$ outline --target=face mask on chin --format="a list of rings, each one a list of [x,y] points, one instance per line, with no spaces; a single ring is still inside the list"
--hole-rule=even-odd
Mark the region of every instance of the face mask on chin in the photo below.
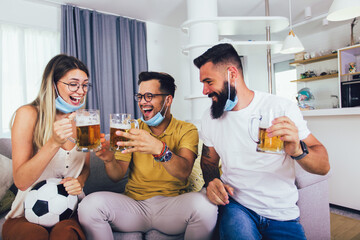
[[[84,102],[79,105],[75,105],[77,106],[68,103],[61,97],[57,89],[56,84],[55,86],[55,90],[57,94],[57,98],[55,100],[56,109],[64,113],[69,113],[74,112],[84,106],[85,102],[85,100],[82,101]]]
[[[209,97],[216,96],[217,98],[217,102],[213,101],[211,107],[211,115],[213,119],[217,119],[221,117],[225,111],[229,111],[233,109],[237,103],[238,101],[236,94],[236,92],[235,87],[231,86],[229,82],[224,82],[224,84],[221,92],[219,93],[214,92],[210,94],[209,93]],[[230,100],[230,95],[235,95],[235,97],[233,101]]]
[[[165,105],[167,97],[166,97],[163,105],[160,111],[154,116],[150,119],[146,121],[146,119],[145,121],[142,115],[141,120],[149,126],[153,127],[158,126],[164,119],[168,108],[167,106],[164,114],[165,115],[161,115],[161,111],[162,111]]]

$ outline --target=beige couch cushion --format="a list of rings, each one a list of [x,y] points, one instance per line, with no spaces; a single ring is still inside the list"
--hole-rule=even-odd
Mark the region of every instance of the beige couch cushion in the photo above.
[[[6,211],[10,208],[15,196],[9,189],[13,183],[12,170],[12,163],[11,159],[10,159],[5,156],[0,154],[0,214]]]
[[[0,155],[0,199],[2,199],[7,191],[13,183],[12,172],[12,160],[7,157],[1,154]]]
[[[205,182],[204,181],[201,168],[200,165],[200,161],[201,155],[199,154],[194,163],[193,169],[192,172],[189,177],[189,185],[188,190],[189,192],[193,191],[196,192],[201,190]]]

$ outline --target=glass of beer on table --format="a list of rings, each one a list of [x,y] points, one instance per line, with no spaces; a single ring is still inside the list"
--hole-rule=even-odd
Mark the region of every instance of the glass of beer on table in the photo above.
[[[250,136],[257,145],[256,150],[258,152],[270,153],[283,154],[284,152],[284,142],[280,138],[280,136],[268,137],[268,133],[266,132],[267,128],[272,127],[272,121],[276,118],[283,116],[285,116],[285,112],[281,110],[271,109],[261,110],[260,114],[252,116],[249,122],[249,132]],[[255,134],[259,137],[254,137]]]
[[[116,131],[120,131],[127,132],[132,128],[139,128],[139,125],[137,120],[131,119],[131,114],[121,113],[113,113],[115,114],[110,114],[110,149],[113,151],[121,151],[126,149],[127,147],[121,146],[123,147],[117,146],[117,142],[121,141],[123,142],[128,141],[130,140],[126,138],[121,136],[116,135]]]
[[[93,109],[80,109],[76,111],[76,124],[77,138],[76,140],[77,150],[83,152],[96,151],[100,150],[101,145],[100,142],[100,115],[99,110]]]

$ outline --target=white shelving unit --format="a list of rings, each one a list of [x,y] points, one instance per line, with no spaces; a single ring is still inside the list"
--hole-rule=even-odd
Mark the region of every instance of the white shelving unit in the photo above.
[[[278,16],[254,16],[252,17],[217,17],[205,19],[187,21],[182,24],[181,28],[184,32],[188,32],[188,29],[192,26],[201,23],[216,23],[218,28],[218,33],[219,37],[224,37],[231,38],[232,36],[247,35],[264,35],[264,41],[233,41],[229,42],[240,52],[246,54],[250,53],[253,51],[265,51],[269,46],[274,54],[279,51],[282,45],[281,41],[265,41],[266,33],[266,27],[269,26],[271,33],[282,31],[289,26],[289,21],[287,18]],[[183,52],[186,53],[192,49],[200,47],[210,47],[222,42],[210,42],[203,44],[192,44],[183,47]]]
[[[341,100],[339,82],[337,73],[329,74],[330,70],[337,71],[338,69],[338,53],[333,53],[331,54],[325,55],[304,60],[300,60],[290,63],[290,65],[296,66],[297,75],[298,79],[294,79],[292,82],[297,85],[297,89],[299,90],[305,87],[310,88],[315,98],[314,105],[315,109],[329,109],[333,108],[333,101],[336,101],[331,96],[337,96],[338,104],[337,102],[337,107],[341,107]],[[300,73],[303,73],[309,70],[314,71],[317,75],[316,77],[302,78],[300,77]],[[320,74],[325,71],[328,74],[321,76]]]
[[[210,22],[217,23],[218,27],[218,31],[219,35],[225,36],[226,35],[230,36],[237,35],[253,35],[264,34],[266,26],[270,26],[272,32],[278,32],[283,30],[289,26],[289,21],[287,18],[278,16],[249,16],[247,17],[219,17],[197,20],[190,20],[185,22],[181,25],[182,31],[187,31],[189,28],[189,26],[199,23]]]
[[[280,41],[230,41],[226,43],[228,43],[232,44],[238,52],[244,54],[242,55],[247,55],[255,52],[265,52],[266,50],[269,45],[273,54],[279,52],[282,46],[282,42]],[[210,47],[220,43],[225,43],[223,42],[211,42],[213,43],[201,44],[194,44],[185,46],[182,50],[184,54],[188,54],[188,52],[192,49],[200,47],[205,47],[210,48]]]

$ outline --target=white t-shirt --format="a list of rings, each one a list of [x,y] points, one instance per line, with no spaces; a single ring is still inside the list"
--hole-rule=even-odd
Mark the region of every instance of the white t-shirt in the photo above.
[[[289,118],[296,124],[299,134],[299,139],[305,139],[310,133],[299,109],[296,104],[284,98],[269,94],[255,91],[254,97],[251,103],[245,108],[238,111],[233,111],[225,112],[223,116],[219,119],[212,119],[209,108],[204,114],[202,119],[200,136],[206,146],[210,147],[214,147],[221,159],[223,172],[220,179],[234,188],[234,194],[233,199],[260,215],[271,219],[280,220],[291,220],[299,217],[299,210],[296,204],[298,197],[298,193],[295,183],[295,172],[294,168],[295,160],[286,154],[272,154],[256,152],[256,144],[251,138],[248,129],[250,119],[252,115],[257,114],[264,109],[282,109]]]

